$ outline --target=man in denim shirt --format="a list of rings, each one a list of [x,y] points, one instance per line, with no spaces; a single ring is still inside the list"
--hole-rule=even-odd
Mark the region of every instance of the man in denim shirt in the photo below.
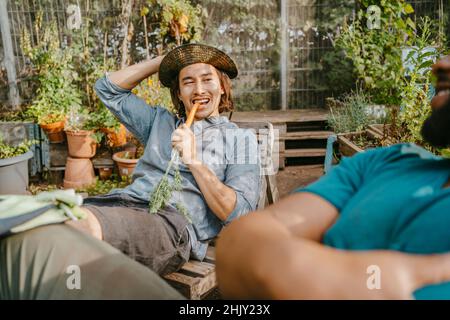
[[[106,196],[88,198],[85,202],[89,218],[85,221],[68,223],[109,243],[134,259],[146,265],[161,275],[176,271],[191,257],[201,260],[205,257],[208,240],[218,235],[222,227],[234,219],[255,209],[258,200],[260,185],[260,169],[255,135],[251,132],[240,129],[219,113],[233,110],[230,78],[237,77],[237,69],[230,57],[215,48],[198,44],[187,44],[174,49],[165,57],[158,57],[108,74],[97,81],[95,88],[99,97],[108,108],[146,148],[134,171],[132,184],[121,190],[114,190]],[[179,169],[182,177],[182,191],[174,192],[167,206],[156,214],[148,213],[149,199],[165,172],[172,154],[172,148],[180,153]],[[176,116],[163,107],[149,106],[130,91],[141,82],[158,71],[161,83],[170,88],[173,102],[177,112]],[[191,129],[183,123],[195,103],[200,104]],[[176,209],[179,202],[187,209],[190,221]],[[173,168],[169,173],[169,182],[173,181]]]

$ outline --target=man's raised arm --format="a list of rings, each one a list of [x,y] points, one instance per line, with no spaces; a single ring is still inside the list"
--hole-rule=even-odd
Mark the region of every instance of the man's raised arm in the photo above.
[[[141,81],[150,76],[158,72],[160,64],[164,56],[158,56],[158,57],[135,64],[109,74],[109,78],[111,81],[113,83],[124,89],[130,90],[137,86]]]

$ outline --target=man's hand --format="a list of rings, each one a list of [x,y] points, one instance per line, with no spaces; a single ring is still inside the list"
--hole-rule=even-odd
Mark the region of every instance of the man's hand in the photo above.
[[[184,124],[177,128],[174,132],[172,136],[172,147],[179,152],[182,160],[184,164],[189,165],[197,162],[196,147],[195,137],[193,132]]]
[[[202,193],[207,205],[211,210],[220,220],[225,221],[235,208],[237,201],[236,192],[219,180],[215,173],[206,165],[197,159],[196,148],[195,135],[185,123],[175,130],[172,136],[172,147],[179,152],[182,160],[189,168]]]

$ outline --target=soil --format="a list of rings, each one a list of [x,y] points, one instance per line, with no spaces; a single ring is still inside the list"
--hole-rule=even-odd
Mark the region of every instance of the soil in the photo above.
[[[366,149],[379,147],[381,146],[381,142],[379,140],[368,137],[365,135],[361,135],[359,136],[355,136],[350,139],[352,142],[360,148],[364,150]]]
[[[277,175],[277,184],[280,196],[280,198],[287,195],[299,187],[303,187],[315,181],[323,175],[323,171],[324,169],[323,165],[306,165],[302,166],[287,166],[284,170],[280,170]]]

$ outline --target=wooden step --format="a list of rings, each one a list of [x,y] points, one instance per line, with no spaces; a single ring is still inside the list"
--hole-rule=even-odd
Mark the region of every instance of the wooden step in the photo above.
[[[299,123],[321,121],[326,121],[328,117],[328,110],[324,109],[302,109],[282,111],[281,110],[259,111],[235,111],[232,116],[231,121],[233,122],[237,121],[256,122],[265,121],[274,124]],[[223,115],[228,117],[230,113],[226,113],[221,115]]]
[[[316,157],[325,156],[326,152],[325,148],[315,148],[311,149],[287,149],[284,151],[284,155],[286,158],[303,157]]]
[[[171,285],[186,297],[186,298],[196,300],[203,298],[212,290],[216,288],[218,284],[217,282],[215,270],[215,247],[209,246],[205,259],[203,262],[192,260],[184,264],[182,268],[179,271],[163,276],[169,283]]]
[[[331,131],[299,131],[297,132],[287,132],[284,137],[284,140],[299,140],[318,139],[322,139],[327,140],[330,135],[335,134]]]

